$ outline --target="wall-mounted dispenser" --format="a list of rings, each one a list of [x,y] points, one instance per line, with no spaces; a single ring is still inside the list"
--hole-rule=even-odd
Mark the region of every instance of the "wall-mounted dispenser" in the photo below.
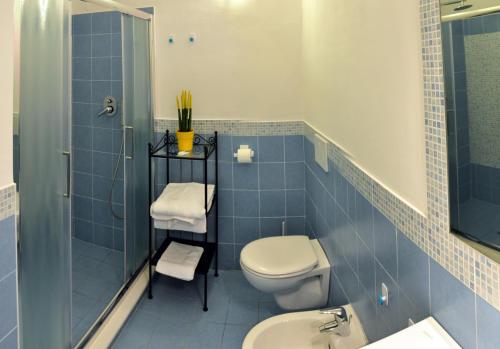
[[[248,145],[240,145],[240,147],[234,155],[234,156],[237,160],[240,163],[251,163],[255,153],[254,152]]]

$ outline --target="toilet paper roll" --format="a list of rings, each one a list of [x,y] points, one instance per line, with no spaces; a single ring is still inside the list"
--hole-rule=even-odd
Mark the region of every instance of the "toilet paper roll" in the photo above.
[[[250,149],[238,149],[237,154],[237,161],[240,163],[251,163],[252,161],[252,155],[253,151]]]

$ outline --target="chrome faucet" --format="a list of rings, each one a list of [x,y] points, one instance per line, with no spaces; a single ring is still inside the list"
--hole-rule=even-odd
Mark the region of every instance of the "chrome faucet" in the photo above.
[[[114,112],[114,108],[112,106],[108,106],[104,108],[103,111],[101,111],[98,115],[99,117],[105,115],[112,114]]]
[[[110,96],[108,96],[104,98],[104,103],[103,101],[104,108],[98,115],[98,117],[101,117],[105,115],[108,116],[114,116],[116,113],[116,106],[117,106],[115,97]]]
[[[334,320],[323,324],[319,328],[320,333],[333,333],[343,337],[350,336],[350,325],[351,315],[348,314],[344,307],[338,307],[336,308],[329,308],[320,310],[320,314],[329,314],[334,316]]]

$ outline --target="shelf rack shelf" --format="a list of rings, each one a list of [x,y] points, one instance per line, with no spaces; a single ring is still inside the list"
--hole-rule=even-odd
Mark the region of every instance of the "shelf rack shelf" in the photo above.
[[[208,311],[207,298],[208,274],[213,261],[215,269],[214,275],[218,277],[218,165],[217,132],[207,138],[196,133],[194,137],[193,148],[191,152],[179,155],[177,140],[175,136],[167,130],[159,142],[154,145],[149,143],[149,203],[151,207],[154,200],[154,191],[155,185],[154,180],[153,159],[164,159],[166,163],[166,184],[170,184],[170,178],[171,160],[199,161],[203,161],[203,183],[205,187],[204,194],[205,212],[207,220],[207,232],[205,233],[202,241],[191,239],[183,239],[169,236],[171,231],[167,230],[167,237],[156,250],[153,245],[154,229],[153,219],[150,216],[149,243],[149,280],[148,295],[150,299],[153,297],[153,268],[158,262],[164,252],[172,241],[189,245],[202,247],[204,250],[196,269],[195,273],[204,276],[204,291],[203,310]],[[208,207],[208,164],[212,154],[215,158],[214,164],[215,168],[215,181],[214,196],[211,207]],[[214,211],[215,218],[214,223],[215,241],[210,242],[208,238],[208,230],[209,221],[208,216]]]

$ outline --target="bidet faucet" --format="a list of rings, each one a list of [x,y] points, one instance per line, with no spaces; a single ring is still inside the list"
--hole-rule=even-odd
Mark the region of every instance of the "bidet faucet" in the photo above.
[[[320,333],[333,333],[343,337],[350,336],[350,325],[351,315],[348,314],[344,307],[338,307],[336,308],[329,308],[320,310],[320,314],[329,314],[334,316],[334,320],[323,324],[319,328]]]

